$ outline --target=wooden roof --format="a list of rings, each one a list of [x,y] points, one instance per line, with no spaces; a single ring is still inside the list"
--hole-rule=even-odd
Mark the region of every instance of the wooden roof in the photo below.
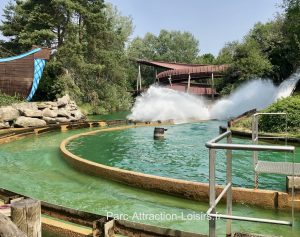
[[[194,67],[187,67],[179,69],[172,70],[168,70],[160,73],[157,75],[157,79],[160,81],[168,80],[169,76],[170,77],[174,80],[180,81],[187,80],[190,74],[192,78],[204,78],[211,77],[212,73],[214,74],[214,77],[220,77],[228,67],[229,66],[225,64],[223,65],[205,65]]]
[[[211,77],[212,73],[214,74],[214,77],[219,77],[223,75],[225,70],[230,66],[226,64],[220,65],[195,64],[178,63],[174,62],[151,61],[147,60],[136,60],[138,63],[146,65],[151,66],[162,68],[167,70],[162,72],[157,75],[157,79],[161,82],[165,82],[164,81],[168,82],[169,77],[171,76],[172,80],[181,81],[189,80],[188,79],[188,78],[190,74],[193,79],[198,78],[204,78]]]
[[[188,64],[184,63],[168,62],[156,61],[140,60],[136,60],[138,63],[150,66],[158,67],[166,69],[173,69],[171,70],[179,69],[183,69],[189,67],[195,67],[204,66],[204,64]]]

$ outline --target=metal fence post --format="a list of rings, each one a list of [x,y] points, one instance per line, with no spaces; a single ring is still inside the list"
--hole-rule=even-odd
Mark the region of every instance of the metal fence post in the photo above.
[[[227,201],[226,199],[227,205],[226,204],[227,210],[227,215],[232,215],[232,150],[227,149],[229,150],[226,151],[227,165],[227,171],[226,184],[227,186],[230,182],[231,184],[231,185],[227,192]],[[229,218],[226,223],[226,235],[227,237],[231,236],[231,224],[232,222]],[[232,135],[230,134],[227,138],[227,143],[230,144],[232,143]]]
[[[252,118],[252,143],[254,144],[258,144],[258,118],[255,113]],[[253,151],[253,157],[254,175],[254,188],[257,189],[258,187],[258,175],[255,171],[255,168],[257,164],[258,160],[258,153],[257,151]]]
[[[209,149],[209,201],[210,207],[213,207],[211,214],[215,214],[215,168],[216,154],[216,150],[214,149]],[[209,237],[215,237],[216,235],[216,218],[211,216],[209,218]]]

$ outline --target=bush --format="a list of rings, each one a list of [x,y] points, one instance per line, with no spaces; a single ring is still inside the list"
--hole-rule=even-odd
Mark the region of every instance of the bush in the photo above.
[[[287,131],[293,134],[299,134],[300,132],[300,95],[295,95],[290,97],[289,97],[278,101],[273,104],[263,111],[264,112],[283,112],[287,113]],[[259,126],[262,131],[267,132],[284,132],[286,124],[285,120],[285,116],[281,116],[275,115],[274,116],[270,115],[271,116],[262,116],[259,121]]]
[[[0,106],[5,106],[10,105],[14,103],[20,102],[24,99],[22,99],[19,97],[15,95],[16,96],[10,96],[5,94],[1,92],[0,93]]]

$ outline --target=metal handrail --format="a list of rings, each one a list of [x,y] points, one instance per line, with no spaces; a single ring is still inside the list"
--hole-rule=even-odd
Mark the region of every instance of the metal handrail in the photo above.
[[[212,149],[219,149],[238,150],[257,151],[266,151],[285,152],[289,152],[293,153],[295,151],[295,147],[291,146],[279,146],[261,145],[255,145],[231,144],[224,144],[210,143],[206,143],[206,147]]]
[[[294,153],[295,151],[295,146],[285,146],[263,145],[251,144],[253,145],[241,144],[232,144],[232,135],[231,131],[227,131],[222,134],[211,140],[205,144],[208,149],[209,147],[209,204],[210,206],[206,214],[210,217],[209,222],[209,237],[216,237],[216,218],[227,219],[226,230],[226,236],[231,236],[231,220],[247,221],[272,224],[287,225],[291,226],[294,222],[267,219],[237,216],[232,215],[232,150],[262,151],[287,152]],[[216,182],[215,175],[216,151],[218,149],[223,149],[227,150],[226,155],[227,160],[226,179],[226,185],[218,197],[216,199],[216,193],[215,186]],[[217,214],[215,210],[217,205],[221,199],[227,193],[227,215],[221,214]],[[218,142],[227,137],[227,144],[218,144]]]

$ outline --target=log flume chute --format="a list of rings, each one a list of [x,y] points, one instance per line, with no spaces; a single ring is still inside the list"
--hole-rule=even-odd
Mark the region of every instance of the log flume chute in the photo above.
[[[0,58],[0,91],[5,94],[13,96],[17,95],[30,101],[34,95],[38,87],[46,62],[50,56],[50,49],[46,48],[33,48],[33,49],[25,53],[15,56],[4,58]]]

